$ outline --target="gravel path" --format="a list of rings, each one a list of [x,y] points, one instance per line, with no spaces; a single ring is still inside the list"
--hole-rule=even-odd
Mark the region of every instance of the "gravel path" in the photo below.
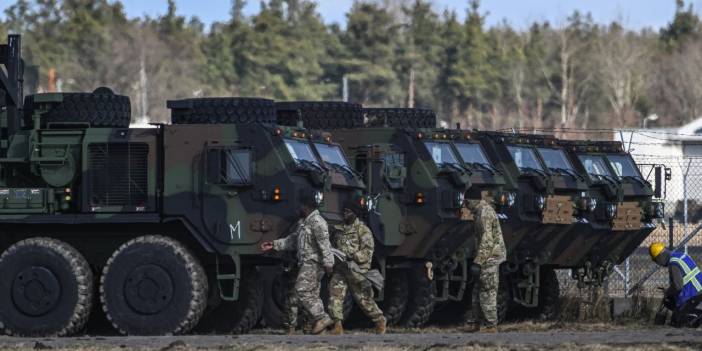
[[[603,349],[642,349],[657,345],[654,349],[665,349],[676,350],[689,349],[698,350],[702,349],[702,330],[658,328],[656,329],[624,329],[604,331],[567,331],[503,332],[498,334],[438,333],[414,334],[388,334],[383,336],[364,333],[352,333],[340,337],[325,335],[318,336],[302,335],[289,336],[279,335],[237,335],[233,336],[215,335],[166,336],[160,337],[85,337],[63,338],[26,338],[0,337],[0,349],[89,349],[94,350],[128,348],[164,350],[193,349],[261,350],[311,349],[400,349],[408,350],[449,349],[469,348],[474,349],[577,349],[582,348],[591,349],[594,345],[607,346]]]

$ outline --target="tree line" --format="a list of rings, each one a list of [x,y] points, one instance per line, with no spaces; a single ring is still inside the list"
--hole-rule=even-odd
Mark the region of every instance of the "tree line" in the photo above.
[[[676,13],[665,28],[629,30],[620,22],[597,24],[589,14],[576,11],[558,23],[535,22],[521,31],[504,22],[488,28],[478,0],[467,1],[464,21],[453,11],[436,12],[429,0],[356,1],[348,13],[346,25],[325,24],[312,0],[264,0],[258,14],[244,15],[245,0],[232,0],[229,20],[206,27],[200,20],[176,14],[176,0],[169,0],[165,14],[156,18],[127,18],[121,1],[95,0],[17,0],[6,8],[0,24],[0,35],[22,33],[25,61],[39,67],[39,87],[43,91],[55,89],[49,81],[50,72],[57,77],[56,89],[63,91],[89,91],[103,84],[131,97],[133,116],[148,116],[154,121],[168,121],[167,99],[203,96],[260,96],[280,100],[341,100],[346,89],[349,101],[375,106],[432,108],[448,123],[483,129],[519,127],[548,128],[602,128],[639,126],[647,115],[658,114],[657,125],[680,125],[702,115],[702,24],[691,5],[678,0]]]

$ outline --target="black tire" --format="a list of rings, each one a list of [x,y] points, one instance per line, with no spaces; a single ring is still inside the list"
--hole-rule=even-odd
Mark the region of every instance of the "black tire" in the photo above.
[[[383,126],[405,128],[436,128],[436,116],[435,112],[429,109],[403,108],[366,108],[364,111],[366,122],[366,126],[373,127],[378,127]]]
[[[285,307],[287,291],[290,287],[289,279],[293,279],[290,272],[286,272],[281,266],[275,266],[271,267],[262,267],[261,272],[263,283],[262,322],[267,328],[280,329],[284,328],[285,312]]]
[[[203,314],[206,305],[208,293],[208,283],[202,266],[193,254],[183,245],[171,238],[160,236],[142,236],[125,243],[113,253],[103,270],[101,279],[100,294],[103,309],[114,328],[122,334],[131,335],[152,335],[183,334],[188,332],[196,326]],[[143,298],[146,293],[151,299]]]
[[[335,101],[296,101],[292,102],[279,102],[275,104],[278,116],[277,124],[292,126],[297,125],[298,120],[301,120],[306,128],[321,129],[346,129],[359,128],[363,126],[363,110],[360,104]]]
[[[509,312],[513,305],[510,291],[508,283],[505,275],[501,272],[500,277],[499,286],[497,298],[497,313],[498,323],[501,323],[507,320]]]
[[[553,320],[557,318],[560,312],[560,288],[558,279],[555,270],[551,268],[542,267],[540,275],[539,304],[537,310],[537,318],[540,320]]]
[[[407,307],[409,295],[409,283],[407,273],[405,270],[392,270],[387,272],[387,279],[385,285],[384,298],[381,304],[381,309],[382,309],[388,325],[393,326],[399,323]]]
[[[29,337],[64,336],[74,334],[83,330],[90,314],[93,298],[93,274],[85,258],[73,247],[63,242],[48,238],[32,238],[18,242],[7,249],[0,257],[0,322],[6,334]]]
[[[427,276],[427,268],[423,265],[417,265],[407,271],[409,291],[408,302],[405,311],[400,321],[399,325],[412,328],[419,328],[426,324],[429,320],[434,310],[435,303],[434,288],[434,281]]]
[[[115,95],[110,89],[102,87],[97,89],[92,93],[61,93],[62,102],[42,102],[42,97],[50,94],[39,94],[26,96],[24,104],[25,125],[30,127],[33,123],[33,116],[35,112],[40,114],[41,127],[45,128],[51,123],[76,124],[74,123],[88,124],[92,127],[128,128],[131,120],[131,108],[129,96]]]
[[[243,270],[239,294],[239,299],[236,301],[222,301],[215,307],[205,312],[200,323],[196,329],[199,332],[214,332],[220,334],[240,334],[248,332],[258,324],[261,318],[262,309],[264,301],[264,287],[260,269],[256,267]]]
[[[222,97],[220,98],[199,98],[168,101],[167,105],[171,110],[171,120],[173,124],[222,124],[255,123],[276,123],[276,112],[274,104],[272,100],[260,98],[230,97]]]

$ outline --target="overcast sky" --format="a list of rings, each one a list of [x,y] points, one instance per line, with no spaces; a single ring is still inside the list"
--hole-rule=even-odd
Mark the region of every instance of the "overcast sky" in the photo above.
[[[547,20],[557,25],[566,17],[577,9],[583,12],[591,12],[596,22],[607,23],[619,19],[627,28],[636,29],[647,27],[659,28],[669,22],[675,12],[675,0],[482,0],[481,9],[489,13],[487,20],[489,26],[505,20],[514,27],[524,28],[533,22]],[[231,0],[176,0],[179,14],[197,17],[208,25],[215,21],[224,21],[228,19]],[[122,0],[130,17],[137,17],[146,14],[153,18],[165,13],[167,0]],[[346,14],[354,0],[318,0],[319,10],[326,22],[344,24]],[[468,0],[433,0],[437,12],[453,8],[463,19],[467,6]],[[260,0],[248,0],[246,13],[251,14],[256,13],[260,5]],[[4,9],[16,1],[12,0],[0,0],[0,9]],[[702,0],[694,0],[695,9],[702,8]]]

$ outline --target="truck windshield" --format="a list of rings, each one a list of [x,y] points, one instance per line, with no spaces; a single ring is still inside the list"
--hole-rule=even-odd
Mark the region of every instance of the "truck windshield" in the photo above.
[[[547,167],[552,170],[563,170],[572,171],[573,168],[562,149],[542,148],[537,148],[538,151],[542,157]]]
[[[288,150],[291,155],[296,162],[297,163],[301,163],[310,162],[316,165],[320,165],[317,159],[314,155],[311,146],[306,142],[297,140],[289,139],[285,139],[285,143]]]
[[[513,146],[507,146],[510,153],[517,166],[521,171],[525,171],[534,170],[543,172],[543,168],[539,162],[533,149],[529,147]]]
[[[439,166],[443,166],[449,164],[459,165],[458,160],[451,148],[450,144],[446,143],[430,142],[424,142],[435,163]]]
[[[491,166],[491,164],[486,157],[482,149],[479,144],[465,143],[454,143],[461,157],[466,164],[470,164],[477,163],[482,165]]]
[[[617,176],[622,177],[629,177],[642,178],[641,174],[639,173],[638,169],[629,155],[613,154],[608,154],[607,157],[609,161]]]
[[[315,143],[315,147],[316,147],[319,154],[324,162],[329,164],[333,164],[341,166],[348,167],[349,166],[339,146],[331,144]]]
[[[606,162],[602,156],[590,155],[578,155],[578,159],[579,158],[588,174],[595,177],[600,176],[612,176],[609,170],[606,165]]]

